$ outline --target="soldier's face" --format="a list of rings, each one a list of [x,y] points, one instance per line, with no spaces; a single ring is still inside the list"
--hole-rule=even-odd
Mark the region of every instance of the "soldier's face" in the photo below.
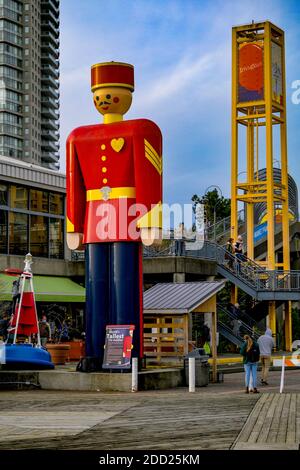
[[[107,87],[105,88],[100,88],[95,91],[93,95],[94,103],[96,108],[102,115],[109,114],[119,114],[123,115],[127,112],[130,107],[132,100],[132,94],[130,90],[124,88],[112,87]]]

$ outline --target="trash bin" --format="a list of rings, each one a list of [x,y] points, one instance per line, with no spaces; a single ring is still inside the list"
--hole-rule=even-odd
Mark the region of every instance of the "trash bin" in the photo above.
[[[196,348],[190,352],[185,356],[184,361],[185,375],[186,385],[189,386],[189,358],[194,357],[195,359],[195,386],[200,387],[207,386],[209,382],[209,366],[208,362],[209,356],[205,354],[205,350],[202,348]]]

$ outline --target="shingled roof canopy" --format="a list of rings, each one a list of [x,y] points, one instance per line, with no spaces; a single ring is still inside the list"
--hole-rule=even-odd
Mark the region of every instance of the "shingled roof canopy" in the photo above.
[[[199,282],[171,283],[159,283],[144,292],[144,313],[189,313],[208,300],[225,286],[225,281],[201,281]]]

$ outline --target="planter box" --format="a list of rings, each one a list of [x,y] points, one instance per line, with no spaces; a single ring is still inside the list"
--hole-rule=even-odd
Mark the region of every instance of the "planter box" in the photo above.
[[[46,349],[47,349],[51,356],[52,362],[57,365],[66,363],[68,358],[70,348],[70,344],[55,344],[47,343],[46,345]]]
[[[62,343],[70,346],[70,349],[68,355],[68,361],[79,361],[82,356],[84,356],[84,341],[80,340],[76,341],[75,339],[75,341],[71,341]]]

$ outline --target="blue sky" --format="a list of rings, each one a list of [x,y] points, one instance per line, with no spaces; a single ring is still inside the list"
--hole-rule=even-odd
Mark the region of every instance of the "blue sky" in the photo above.
[[[169,203],[188,203],[193,194],[203,194],[209,185],[219,185],[225,197],[230,195],[231,55],[231,30],[232,26],[268,19],[286,31],[286,52],[289,170],[300,186],[300,105],[292,104],[292,82],[300,79],[300,0],[222,0],[61,0],[61,149],[62,171],[65,167],[65,141],[68,134],[73,128],[81,125],[101,122],[101,117],[94,108],[90,88],[90,66],[95,63],[110,60],[134,63],[136,88],[131,109],[126,115],[127,119],[144,117],[154,120],[162,130],[164,142],[164,202]]]

